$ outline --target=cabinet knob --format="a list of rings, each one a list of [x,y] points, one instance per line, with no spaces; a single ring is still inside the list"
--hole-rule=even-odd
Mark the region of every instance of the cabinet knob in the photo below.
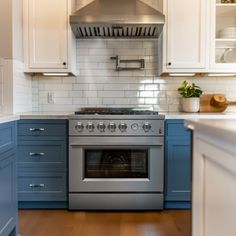
[[[170,62],[169,61],[167,65],[170,66],[173,64]]]
[[[65,67],[67,63],[65,62],[63,62],[63,64]]]

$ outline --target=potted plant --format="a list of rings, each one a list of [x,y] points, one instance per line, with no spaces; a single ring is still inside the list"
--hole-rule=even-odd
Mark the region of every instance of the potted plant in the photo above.
[[[184,112],[198,112],[200,107],[200,100],[199,98],[203,92],[201,88],[194,83],[190,83],[186,81],[184,81],[180,86],[178,89],[179,94],[182,95],[182,107]]]

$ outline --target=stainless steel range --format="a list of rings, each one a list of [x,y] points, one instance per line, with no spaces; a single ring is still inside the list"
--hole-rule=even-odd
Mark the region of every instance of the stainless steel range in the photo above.
[[[163,155],[164,133],[164,116],[152,111],[126,108],[84,108],[77,112],[69,119],[69,209],[76,210],[154,210],[163,208]]]

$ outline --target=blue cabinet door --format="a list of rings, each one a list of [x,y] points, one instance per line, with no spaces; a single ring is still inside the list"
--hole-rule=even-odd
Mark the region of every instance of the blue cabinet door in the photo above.
[[[16,122],[9,122],[1,124],[0,125],[0,154],[10,150],[16,147]]]
[[[185,128],[183,120],[167,120],[166,123],[165,151],[165,204],[166,208],[189,208],[191,200],[191,139],[191,135],[190,131]]]
[[[167,164],[166,175],[167,179],[166,194],[166,201],[190,201],[191,187],[191,155],[190,140],[169,140],[165,143],[167,143],[167,149],[166,153],[167,157],[166,164]]]
[[[13,235],[15,234],[11,232],[16,232],[17,216],[17,211],[16,180],[16,162],[15,151],[11,151],[6,153],[5,153],[0,156],[0,236],[3,236]]]

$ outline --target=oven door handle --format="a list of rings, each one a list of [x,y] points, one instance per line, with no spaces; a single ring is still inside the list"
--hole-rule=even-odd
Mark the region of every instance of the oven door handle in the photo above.
[[[164,144],[164,137],[114,137],[75,137],[71,136],[73,137],[69,137],[69,142],[70,146],[163,146]]]
[[[73,147],[79,146],[77,147],[97,146],[114,146],[112,147],[117,146],[128,146],[126,147],[135,146],[144,146],[142,147],[160,146],[160,147],[164,145],[162,144],[152,144],[154,145],[150,144],[152,145],[148,144],[149,145],[145,144],[139,144],[141,143],[132,144],[134,143],[130,144],[126,144],[128,143],[124,144],[123,143],[121,144],[97,144],[99,143],[92,144],[88,144],[84,145],[86,144],[70,143],[69,145]]]

